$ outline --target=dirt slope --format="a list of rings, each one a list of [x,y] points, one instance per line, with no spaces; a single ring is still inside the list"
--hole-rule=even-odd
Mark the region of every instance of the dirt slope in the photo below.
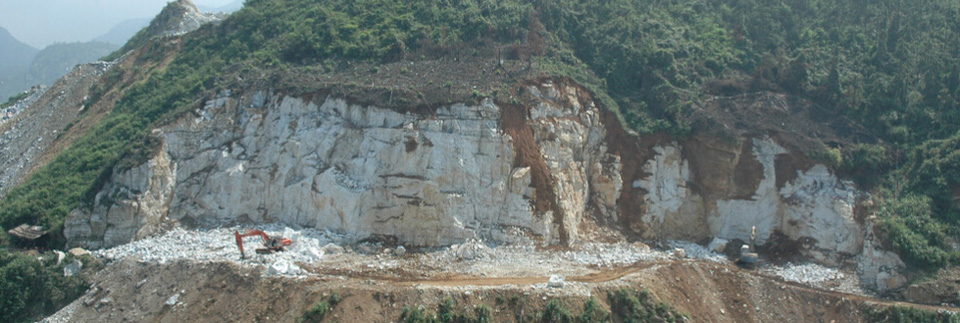
[[[648,289],[659,299],[688,314],[693,322],[755,322],[768,321],[825,322],[866,322],[870,311],[897,303],[799,286],[728,265],[695,260],[666,260],[600,271],[595,274],[569,277],[564,288],[545,287],[547,276],[498,277],[439,276],[431,279],[378,278],[373,276],[324,274],[324,268],[317,268],[319,276],[301,279],[272,277],[260,266],[215,262],[202,263],[186,260],[163,264],[140,262],[129,258],[113,264],[100,274],[92,291],[53,318],[84,322],[101,321],[175,322],[196,321],[242,321],[246,322],[277,321],[294,321],[315,303],[333,293],[340,295],[342,300],[324,320],[332,322],[378,322],[397,321],[405,307],[433,310],[446,297],[452,298],[458,307],[469,308],[481,304],[492,307],[496,321],[515,321],[521,312],[540,308],[549,299],[559,298],[576,313],[591,294],[606,306],[606,292],[624,287]],[[520,308],[506,299],[523,299],[524,308]],[[927,309],[940,310],[944,308],[922,306]]]

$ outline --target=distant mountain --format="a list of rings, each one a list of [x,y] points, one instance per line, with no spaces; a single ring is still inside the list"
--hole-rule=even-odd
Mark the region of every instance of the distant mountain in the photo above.
[[[38,50],[21,42],[15,38],[5,29],[0,26],[0,71],[6,68],[14,66],[26,67],[38,52]]]
[[[132,19],[124,21],[118,24],[106,33],[93,39],[93,41],[114,44],[118,46],[122,46],[140,30],[149,25],[151,18],[141,18],[139,19]]]
[[[48,46],[39,52],[31,63],[25,75],[26,81],[31,85],[39,84],[50,85],[55,81],[68,72],[78,64],[96,61],[103,57],[108,55],[120,47],[119,45],[96,41],[92,42],[59,43]]]
[[[218,13],[222,12],[227,13],[231,13],[237,11],[242,8],[243,4],[243,0],[237,0],[226,5],[219,7],[210,7],[206,6],[198,5],[198,7],[202,12],[213,13]]]
[[[5,99],[38,84],[50,85],[78,64],[96,61],[116,50],[120,46],[103,42],[77,42],[75,43],[59,43],[48,46],[30,57],[31,59],[22,65],[0,68],[0,101],[5,101]]]
[[[24,85],[23,74],[29,67],[32,60],[39,51],[32,47],[21,42],[15,38],[5,29],[0,26],[0,101],[6,101],[6,98],[26,88]]]

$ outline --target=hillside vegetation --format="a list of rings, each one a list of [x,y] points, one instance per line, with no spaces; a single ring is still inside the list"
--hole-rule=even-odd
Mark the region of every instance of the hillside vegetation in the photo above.
[[[157,144],[149,135],[150,129],[199,104],[228,81],[227,75],[275,75],[292,68],[313,67],[318,74],[345,61],[384,62],[462,55],[458,48],[498,47],[511,59],[532,60],[542,72],[572,77],[595,92],[605,106],[618,114],[628,127],[641,134],[667,133],[680,138],[695,130],[690,121],[695,107],[706,97],[770,91],[800,96],[872,130],[873,137],[851,147],[831,147],[832,164],[878,192],[877,211],[892,246],[912,265],[929,269],[960,262],[959,254],[949,248],[946,237],[960,233],[960,212],[951,201],[960,184],[960,40],[960,2],[935,0],[908,3],[897,0],[874,0],[843,2],[816,0],[694,0],[682,1],[660,0],[446,0],[442,1],[350,0],[248,0],[243,8],[218,25],[208,25],[176,42],[166,38],[147,40],[136,37],[121,50],[141,44],[158,58],[168,51],[179,51],[168,68],[129,88],[110,116],[71,147],[0,201],[0,223],[5,229],[23,222],[35,222],[59,229],[70,210],[88,206],[115,167],[129,167],[145,160]]]

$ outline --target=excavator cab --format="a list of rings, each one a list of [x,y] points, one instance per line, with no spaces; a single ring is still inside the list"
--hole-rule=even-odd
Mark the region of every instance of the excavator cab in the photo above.
[[[292,245],[292,240],[288,238],[278,237],[271,237],[261,230],[250,229],[241,234],[239,231],[235,231],[236,242],[241,253],[241,259],[246,259],[243,243],[243,238],[251,236],[259,236],[263,239],[264,248],[255,249],[258,254],[268,254],[279,251],[283,251],[285,247]]]

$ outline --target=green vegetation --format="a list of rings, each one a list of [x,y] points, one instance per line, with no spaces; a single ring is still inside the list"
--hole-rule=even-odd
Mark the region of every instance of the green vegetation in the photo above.
[[[618,289],[620,290],[608,292],[608,299],[611,305],[612,311],[618,318],[621,322],[684,322],[684,316],[680,314],[667,304],[655,302],[650,294],[646,290]]]
[[[960,315],[944,313],[912,307],[896,306],[889,306],[879,310],[872,310],[870,313],[870,320],[874,322],[909,323],[960,323]]]
[[[340,296],[336,293],[332,293],[328,298],[319,301],[305,312],[297,321],[300,322],[320,322],[341,300]]]
[[[64,276],[63,267],[75,259],[69,254],[60,265],[56,265],[57,255],[51,252],[43,254],[39,261],[37,256],[18,253],[11,253],[4,249],[0,249],[0,309],[0,321],[7,322],[28,322],[49,315],[83,294],[89,286],[84,273],[68,277]],[[95,259],[85,256],[80,260],[87,266],[96,265]]]
[[[419,308],[412,308],[404,307],[400,318],[400,322],[411,323],[483,323],[492,322],[492,309],[486,305],[474,306],[471,313],[466,310],[459,311],[455,308],[456,304],[453,299],[448,297],[439,305],[436,313],[428,313]]]
[[[584,304],[579,314],[574,315],[566,303],[558,299],[551,299],[541,308],[530,308],[530,298],[518,295],[512,295],[509,299],[497,298],[497,305],[506,307],[500,311],[507,310],[514,312],[514,319],[519,322],[555,322],[559,323],[614,322],[674,322],[683,321],[685,316],[677,312],[667,304],[656,302],[646,290],[623,288],[608,292],[607,302],[612,306],[610,312],[592,296]]]
[[[960,237],[960,212],[954,200],[955,194],[960,193],[960,132],[946,139],[931,139],[911,149],[903,166],[892,172],[882,188],[875,193],[880,201],[877,210],[886,239],[910,266],[925,269],[931,272],[948,264],[960,265],[960,251],[954,250],[949,244],[947,237]]]
[[[960,252],[952,250],[947,244],[946,237],[949,235],[958,236],[957,226],[935,219],[933,213],[933,202],[929,197],[911,194],[897,198],[888,196],[877,209],[880,217],[880,228],[896,252],[902,256],[904,261],[912,266],[932,271],[949,264],[960,264]]]

